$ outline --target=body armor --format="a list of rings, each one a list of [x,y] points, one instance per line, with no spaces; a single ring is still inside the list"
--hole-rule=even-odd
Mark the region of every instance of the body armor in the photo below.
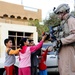
[[[73,16],[69,15],[68,15],[67,19],[62,21],[60,26],[59,26],[62,30],[63,31],[59,31],[58,34],[58,39],[61,40],[59,39],[64,38],[72,34],[70,31],[68,24],[68,19]],[[69,45],[75,46],[75,42],[68,44]]]

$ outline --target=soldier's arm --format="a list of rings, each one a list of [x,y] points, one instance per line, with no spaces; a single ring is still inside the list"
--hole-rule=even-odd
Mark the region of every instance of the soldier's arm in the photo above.
[[[65,44],[69,44],[75,42],[75,18],[70,18],[68,21],[68,23],[71,35],[70,35],[66,37],[61,39],[63,46]]]

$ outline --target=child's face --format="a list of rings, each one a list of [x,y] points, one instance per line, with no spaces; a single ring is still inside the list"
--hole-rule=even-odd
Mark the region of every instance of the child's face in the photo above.
[[[24,45],[29,46],[29,40],[27,39],[25,43],[24,41]]]
[[[30,46],[34,46],[35,45],[33,41],[31,41]]]
[[[7,44],[6,42],[6,46],[9,48],[13,47],[12,46],[12,41],[10,39]]]

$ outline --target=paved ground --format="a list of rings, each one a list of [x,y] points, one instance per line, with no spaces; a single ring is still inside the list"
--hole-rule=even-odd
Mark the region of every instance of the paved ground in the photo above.
[[[52,73],[48,73],[48,75],[59,75],[59,73],[58,73],[50,72]],[[0,75],[4,75],[2,74],[3,72],[1,69],[0,71]],[[38,75],[39,75],[39,74],[38,73]]]
[[[59,75],[59,73],[48,73],[48,75]],[[3,75],[1,72],[0,75]]]
[[[48,75],[59,75],[59,73],[48,73]]]
[[[48,75],[59,75],[58,71],[57,73],[51,72],[52,73],[48,73]],[[39,74],[38,73],[38,75],[39,75]]]

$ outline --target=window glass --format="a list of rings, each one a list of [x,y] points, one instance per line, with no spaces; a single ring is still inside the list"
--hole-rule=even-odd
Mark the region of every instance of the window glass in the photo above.
[[[22,32],[12,31],[8,31],[8,37],[12,40],[13,44],[13,49],[15,49],[19,48],[19,43],[22,37],[23,39],[23,37],[26,38],[24,37],[31,39],[32,38],[33,40],[33,33]]]

